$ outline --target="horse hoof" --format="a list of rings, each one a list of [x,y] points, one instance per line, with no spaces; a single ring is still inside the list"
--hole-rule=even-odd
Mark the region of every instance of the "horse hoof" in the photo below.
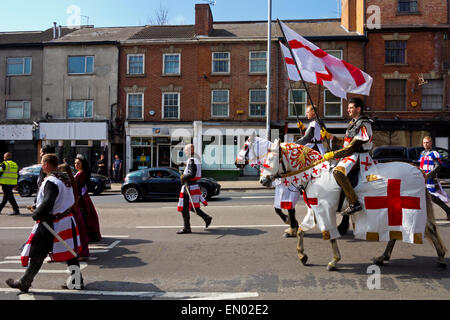
[[[439,260],[437,263],[438,267],[442,269],[446,269],[447,267],[447,263],[444,261]]]
[[[336,271],[337,270],[336,266],[335,266],[328,264],[327,266],[327,270],[330,271]]]
[[[306,265],[306,263],[308,259],[307,255],[305,255],[301,258],[300,259],[301,263],[304,265]]]
[[[348,226],[346,227],[338,227],[338,231],[340,234],[341,235],[345,235],[347,232],[349,227]]]

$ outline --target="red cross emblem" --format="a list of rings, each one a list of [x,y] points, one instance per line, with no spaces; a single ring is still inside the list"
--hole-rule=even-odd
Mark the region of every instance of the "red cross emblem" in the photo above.
[[[288,186],[289,182],[287,179],[283,179],[285,180],[283,182],[285,186]]]
[[[297,184],[299,180],[297,177],[298,176],[294,176],[293,180],[295,184]]]
[[[327,165],[328,164],[324,163],[322,164],[322,168],[327,169]]]
[[[400,196],[400,189],[401,179],[389,179],[387,189],[387,196],[375,197],[365,197],[364,201],[365,203],[366,209],[379,209],[388,208],[388,226],[397,226],[402,225],[402,209],[420,209],[420,197]]]
[[[314,168],[313,168],[312,172],[313,170],[313,174],[317,175],[318,173],[318,169]]]
[[[309,175],[306,173],[304,173],[303,177],[306,181],[307,180]]]
[[[348,161],[352,161],[351,162],[355,163],[355,160],[353,159],[349,156],[347,157],[342,160],[344,164],[345,163]]]
[[[373,163],[370,163],[368,156],[366,156],[366,160],[365,161],[361,161],[361,164],[365,166],[365,171],[367,171],[369,166],[373,165],[371,164]]]

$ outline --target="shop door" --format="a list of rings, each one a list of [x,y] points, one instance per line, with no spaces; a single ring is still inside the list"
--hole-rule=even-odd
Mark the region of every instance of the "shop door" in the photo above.
[[[157,166],[160,167],[169,167],[171,166],[170,155],[170,145],[162,144],[158,144],[157,147],[157,160],[158,158]]]

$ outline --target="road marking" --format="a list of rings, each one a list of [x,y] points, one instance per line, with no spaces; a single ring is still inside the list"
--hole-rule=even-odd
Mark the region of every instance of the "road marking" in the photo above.
[[[31,229],[34,227],[32,226],[30,227],[0,227],[0,230],[23,230],[21,229],[26,230]]]
[[[70,274],[69,270],[65,269],[66,270],[56,270],[43,269],[39,270],[39,273],[54,274],[62,274],[62,273],[66,274]],[[20,269],[0,269],[0,273],[24,273],[26,270],[26,268],[24,267]],[[80,269],[82,270],[87,267],[87,264],[82,262],[80,264]],[[16,262],[11,262],[7,261],[10,263],[14,263]]]
[[[241,205],[228,205],[230,206],[224,205],[208,205],[208,209],[211,208],[243,208],[243,206]],[[267,207],[265,206],[273,207],[273,204],[253,204],[251,206],[253,207],[260,206]],[[163,209],[176,209],[176,206],[172,206],[170,207],[160,207]]]
[[[19,300],[36,300],[33,294],[27,293],[23,293],[19,295]]]
[[[247,196],[239,197],[242,199],[272,199],[274,198],[273,194],[272,196]]]
[[[172,299],[195,300],[218,300],[239,299],[254,298],[260,295],[256,292],[168,292],[124,291],[104,291],[82,290],[61,290],[39,289],[30,289],[28,295],[32,295],[34,293],[61,294],[84,295],[109,296],[122,296],[146,298],[161,298]],[[12,292],[17,293],[18,289],[6,288],[0,288],[0,292],[10,293]],[[20,294],[21,296],[25,294]]]
[[[436,221],[436,224],[450,224],[450,221]]]
[[[214,225],[216,226],[211,226],[207,229],[220,228],[261,228],[268,227],[266,228],[279,227],[285,227],[288,225],[284,224],[279,224],[281,225],[226,225],[220,226]],[[180,228],[179,226],[136,226],[136,229],[167,229]],[[191,226],[191,228],[206,228],[203,226]]]

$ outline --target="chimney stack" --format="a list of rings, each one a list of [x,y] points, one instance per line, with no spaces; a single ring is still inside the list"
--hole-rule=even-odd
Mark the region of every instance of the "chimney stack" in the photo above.
[[[195,34],[198,36],[208,36],[212,30],[213,28],[213,18],[211,10],[209,4],[196,4],[195,7]]]
[[[341,24],[344,28],[350,32],[357,32],[364,35],[364,23],[365,25],[364,16],[364,1],[360,0],[341,0]]]
[[[62,31],[62,27],[63,26],[59,25],[58,30],[58,38],[62,37],[61,36]]]
[[[57,24],[55,21],[53,24],[53,39],[56,39],[56,28]]]

